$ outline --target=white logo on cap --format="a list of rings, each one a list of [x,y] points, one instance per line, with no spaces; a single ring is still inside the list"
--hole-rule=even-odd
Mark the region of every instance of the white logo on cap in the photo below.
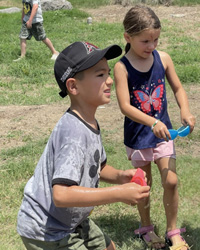
[[[71,66],[70,68],[69,66],[62,76],[60,80],[63,82],[65,82],[65,81],[71,72],[72,70]]]

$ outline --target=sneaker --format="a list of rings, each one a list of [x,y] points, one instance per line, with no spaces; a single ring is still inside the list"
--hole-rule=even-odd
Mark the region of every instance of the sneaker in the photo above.
[[[17,62],[23,59],[25,57],[20,57],[14,60],[13,61],[13,62]]]
[[[57,54],[53,54],[51,58],[51,60],[56,60],[59,54],[60,53],[55,53]]]

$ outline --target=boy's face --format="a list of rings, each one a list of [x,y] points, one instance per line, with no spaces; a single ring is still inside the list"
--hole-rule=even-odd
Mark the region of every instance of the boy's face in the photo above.
[[[111,91],[111,87],[113,83],[113,81],[111,77],[110,76],[110,69],[108,65],[107,61],[104,57],[103,59],[99,61],[96,65],[88,69],[83,72],[84,76],[82,80],[77,80],[77,86],[79,90],[79,96],[78,98],[82,99],[85,104],[94,106],[95,107],[99,107],[97,106],[102,105],[110,102]]]

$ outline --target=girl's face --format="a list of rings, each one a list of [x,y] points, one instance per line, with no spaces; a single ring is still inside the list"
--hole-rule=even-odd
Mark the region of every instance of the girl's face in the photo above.
[[[137,56],[145,59],[152,55],[152,51],[157,47],[158,41],[160,34],[160,29],[148,29],[150,30],[145,30],[140,33],[140,34],[133,36],[128,35],[130,34],[125,33],[124,36],[127,42],[130,43],[131,48],[130,50]]]

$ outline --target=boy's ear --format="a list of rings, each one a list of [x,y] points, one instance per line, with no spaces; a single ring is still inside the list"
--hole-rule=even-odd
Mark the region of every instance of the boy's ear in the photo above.
[[[130,43],[130,35],[126,32],[124,32],[124,37],[127,43]]]
[[[73,95],[77,95],[78,91],[77,84],[77,82],[75,78],[69,78],[66,82],[66,86],[68,93]]]

